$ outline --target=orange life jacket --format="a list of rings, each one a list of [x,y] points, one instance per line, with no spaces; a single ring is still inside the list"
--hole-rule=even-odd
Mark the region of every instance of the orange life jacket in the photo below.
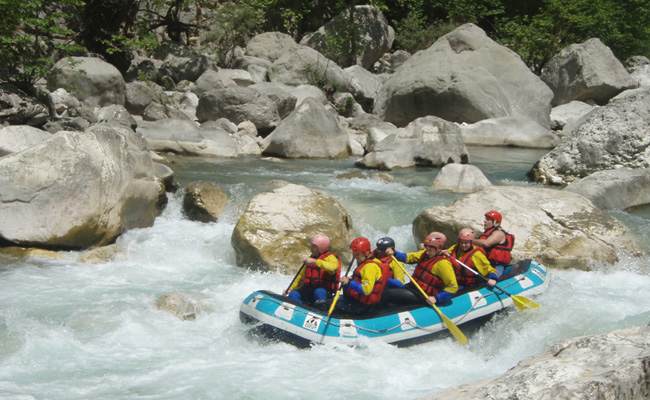
[[[323,288],[332,293],[336,291],[338,287],[338,282],[340,278],[341,264],[339,257],[335,254],[330,252],[322,253],[318,258],[318,260],[322,260],[330,255],[334,255],[338,262],[339,266],[337,270],[334,274],[330,274],[315,264],[317,263],[307,264],[305,267],[305,274],[303,284],[303,286],[315,289],[318,288]]]
[[[417,264],[412,276],[417,282],[424,292],[431,296],[440,292],[445,288],[445,283],[441,278],[431,272],[432,268],[437,262],[445,259],[449,260],[449,258],[443,255],[439,255],[432,258],[427,258],[426,254],[423,254]]]
[[[360,294],[353,290],[348,291],[349,296],[366,305],[371,305],[379,303],[387,282],[388,271],[391,269],[388,264],[374,260],[368,259],[356,268],[351,278],[361,283],[361,271],[365,265],[371,262],[376,264],[380,267],[382,276],[374,285],[373,289],[369,295]]]
[[[485,248],[487,259],[493,264],[501,264],[508,265],[511,260],[511,252],[514,246],[515,236],[500,228],[492,228],[483,232],[479,239],[486,239],[494,232],[498,229],[502,230],[505,234],[505,242],[501,244],[497,244],[491,247]]]

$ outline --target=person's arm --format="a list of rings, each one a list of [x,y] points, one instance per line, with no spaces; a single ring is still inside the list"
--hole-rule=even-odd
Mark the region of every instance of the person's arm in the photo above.
[[[322,269],[331,275],[335,274],[339,268],[339,264],[338,260],[336,256],[332,254],[329,255],[322,260],[316,260],[316,266]]]
[[[395,259],[391,259],[390,266],[391,270],[393,271],[393,275],[394,279],[399,280],[403,285],[405,281],[405,279],[404,268],[402,264],[403,263],[401,263]]]
[[[445,286],[444,290],[436,294],[437,302],[444,302],[450,299],[458,290],[458,286],[454,270],[452,265],[450,261],[446,260],[441,260],[436,263],[432,269],[432,272],[443,280]]]
[[[421,250],[417,252],[409,253],[405,253],[401,252],[391,249],[387,249],[386,254],[394,256],[398,261],[408,263],[417,263],[425,252],[425,250]]]
[[[476,251],[472,256],[472,262],[473,264],[481,275],[489,279],[493,279],[498,280],[498,276],[497,272],[491,264],[485,255],[485,254],[480,251]]]
[[[506,237],[504,232],[500,230],[495,230],[488,238],[484,239],[474,239],[473,244],[486,248],[492,247],[505,241]]]
[[[303,286],[301,285],[303,284],[305,275],[306,267],[304,267],[300,272],[287,292],[288,293],[294,290],[298,289]]]

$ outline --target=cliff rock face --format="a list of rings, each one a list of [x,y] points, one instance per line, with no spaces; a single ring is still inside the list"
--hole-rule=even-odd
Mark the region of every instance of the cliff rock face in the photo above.
[[[642,400],[650,398],[650,327],[635,327],[610,332],[598,335],[573,338],[562,341],[549,350],[524,360],[503,375],[454,388],[448,389],[427,397],[426,400],[472,400],[476,399],[505,400],[521,399],[532,400],[560,399],[565,400]]]

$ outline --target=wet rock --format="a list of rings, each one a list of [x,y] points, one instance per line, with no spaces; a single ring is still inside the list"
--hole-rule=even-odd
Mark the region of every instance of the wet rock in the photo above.
[[[214,313],[214,306],[210,300],[202,295],[190,293],[175,292],[163,295],[156,301],[155,305],[158,310],[164,311],[182,320],[195,320],[199,315]]]
[[[227,204],[228,199],[227,196],[215,183],[207,181],[201,181],[192,183],[187,186],[183,202],[183,212],[190,220],[204,222],[216,222],[221,213]]]

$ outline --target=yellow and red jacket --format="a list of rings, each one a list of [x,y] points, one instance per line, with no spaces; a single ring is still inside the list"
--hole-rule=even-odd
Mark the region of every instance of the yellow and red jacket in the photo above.
[[[371,305],[379,303],[387,282],[390,268],[388,264],[380,262],[376,259],[367,259],[355,269],[352,276],[352,280],[358,282],[363,290],[363,295],[349,287],[347,294],[351,297],[364,304]]]
[[[472,248],[467,252],[463,254],[457,245],[452,245],[448,250],[452,258],[457,259],[468,267],[485,277],[498,277],[498,274],[485,255],[485,250],[479,246],[472,245]],[[459,285],[465,287],[471,287],[476,285],[480,282],[478,276],[465,268],[458,264],[459,269],[455,270],[457,279]]]
[[[376,257],[376,249],[370,256],[381,262],[388,264],[390,267],[388,273],[388,278],[399,280],[402,284],[406,281],[405,280],[404,270],[402,264],[398,261],[392,256],[387,256],[382,258]]]
[[[317,259],[315,263],[307,264],[290,289],[293,290],[302,287],[315,288],[323,288],[332,293],[336,291],[338,287],[338,282],[340,277],[341,265],[339,258],[335,253],[327,252],[320,255]]]
[[[456,278],[455,269],[450,258],[443,255],[439,255],[432,258],[428,258],[424,250],[414,253],[407,253],[406,260],[407,263],[417,262],[415,270],[412,276],[413,278],[423,290],[426,293],[430,296],[436,295],[444,291],[448,294],[442,297],[441,302],[454,295],[458,290],[458,284]]]
[[[483,232],[479,239],[486,239],[493,233],[498,229],[503,231],[505,234],[505,242],[500,244],[495,245],[491,247],[485,248],[486,254],[488,259],[494,264],[501,264],[508,265],[511,260],[511,252],[514,246],[515,239],[514,235],[511,234],[500,228],[492,228]]]

